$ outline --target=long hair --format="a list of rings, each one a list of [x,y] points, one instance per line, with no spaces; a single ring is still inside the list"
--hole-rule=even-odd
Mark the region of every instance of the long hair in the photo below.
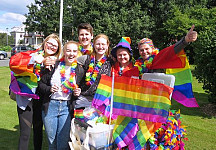
[[[59,37],[57,34],[51,33],[53,34],[51,34],[44,39],[46,40],[44,40],[42,45],[41,48],[41,49],[45,50],[44,49],[46,43],[49,39],[53,39],[57,41],[58,45],[58,48],[55,54],[54,54],[58,59],[62,51],[61,44]]]
[[[104,34],[99,34],[94,38],[93,43],[94,47],[95,46],[96,40],[100,38],[102,38],[106,39],[108,47],[108,49],[105,54],[107,56],[109,56],[110,52],[110,47],[109,46],[110,42],[108,36]],[[95,56],[96,53],[95,48],[93,48],[93,53]]]

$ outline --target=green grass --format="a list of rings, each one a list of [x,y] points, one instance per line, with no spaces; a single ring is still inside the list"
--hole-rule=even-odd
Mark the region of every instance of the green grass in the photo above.
[[[10,99],[9,95],[8,95],[10,80],[10,71],[9,67],[0,67],[0,150],[17,150],[18,145],[19,131],[19,124],[18,119],[16,102]],[[46,138],[45,133],[44,134],[43,148],[44,150],[48,149],[48,146]],[[33,150],[33,139],[31,134],[31,137],[29,145],[29,150]]]
[[[176,110],[180,109],[182,118],[181,120],[183,125],[187,126],[187,137],[189,140],[185,142],[185,150],[211,150],[216,149],[215,143],[216,123],[216,118],[212,117],[213,116],[208,116],[203,113],[200,108],[188,108],[181,105],[174,101],[172,101],[172,109]],[[0,149],[5,150],[15,150],[17,149],[19,133],[18,118],[16,110],[16,102],[10,99],[8,95],[8,88],[10,81],[10,71],[8,67],[0,67],[0,85],[1,83],[0,90],[0,119],[1,117],[0,126]],[[201,107],[206,104],[208,104],[207,94],[202,90],[202,84],[200,83],[194,78],[193,85],[194,94],[198,102]],[[47,143],[46,136],[44,136],[43,149],[48,149]],[[31,137],[29,145],[29,150],[33,150],[33,146],[32,137]]]

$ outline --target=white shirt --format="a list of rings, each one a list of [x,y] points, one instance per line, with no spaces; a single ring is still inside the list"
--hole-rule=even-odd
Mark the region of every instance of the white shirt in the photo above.
[[[56,85],[59,87],[59,90],[56,92],[52,94],[51,99],[64,100],[70,100],[71,96],[72,93],[67,94],[67,93],[62,92],[61,85],[61,77],[60,72],[61,66],[59,65],[52,76],[51,81],[51,86]],[[65,76],[66,80],[68,80],[70,76],[71,68],[71,66],[65,66]],[[75,75],[74,78],[74,83],[76,83],[75,79]]]

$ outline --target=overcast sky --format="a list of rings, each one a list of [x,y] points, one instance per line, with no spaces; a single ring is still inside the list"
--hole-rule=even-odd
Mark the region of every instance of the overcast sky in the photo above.
[[[33,2],[34,4],[34,0],[0,0],[0,31],[6,31],[6,28],[8,28],[8,31],[11,31],[11,28],[15,26],[20,26],[25,20],[26,19],[24,15],[28,13],[28,8],[26,6],[31,4]]]

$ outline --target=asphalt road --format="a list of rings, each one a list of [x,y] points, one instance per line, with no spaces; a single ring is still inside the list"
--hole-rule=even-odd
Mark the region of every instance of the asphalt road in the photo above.
[[[0,60],[0,67],[3,66],[9,66],[9,63],[10,59],[9,58],[5,58],[7,59]]]

